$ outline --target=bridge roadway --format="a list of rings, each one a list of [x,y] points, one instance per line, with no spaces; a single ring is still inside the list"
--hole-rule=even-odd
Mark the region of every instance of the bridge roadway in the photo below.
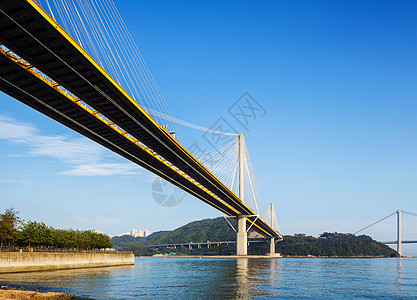
[[[254,212],[195,158],[163,128],[152,119],[106,72],[83,48],[79,45],[33,0],[0,0],[0,42],[4,47],[0,56],[0,87],[2,91],[53,119],[95,141],[170,182],[201,200],[230,216],[246,215],[254,230],[267,237],[281,238],[280,234],[270,227],[265,221],[256,217]]]
[[[417,241],[415,240],[404,240],[400,242],[403,244],[412,243],[417,243]],[[388,241],[386,242],[380,242],[383,244],[397,244],[397,241]]]
[[[208,241],[206,242],[193,242],[185,243],[167,244],[151,245],[147,245],[147,247],[152,248],[168,247],[172,248],[181,247],[185,247],[192,248],[192,246],[196,246],[201,249],[201,246],[206,246],[209,248],[213,245],[219,246],[222,245],[236,244],[236,241],[226,241],[214,242]],[[265,243],[268,241],[264,240],[249,240],[247,241],[248,245],[252,243]]]

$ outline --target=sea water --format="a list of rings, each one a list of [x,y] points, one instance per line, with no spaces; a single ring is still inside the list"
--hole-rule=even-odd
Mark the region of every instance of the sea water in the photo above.
[[[371,298],[399,299],[410,298],[417,298],[417,258],[293,258],[259,259],[242,258],[236,259],[212,259],[202,258],[156,257],[154,258],[136,258],[134,266],[23,273],[15,274],[0,274],[0,282],[4,285],[18,286],[43,291],[70,292],[81,298],[94,299],[229,299],[318,298],[322,299]]]

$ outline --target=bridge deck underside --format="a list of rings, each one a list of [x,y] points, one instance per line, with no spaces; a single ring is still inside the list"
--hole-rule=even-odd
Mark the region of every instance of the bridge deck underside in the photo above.
[[[417,243],[417,240],[403,240],[400,242],[404,244],[413,243],[413,244]],[[387,242],[380,242],[383,244],[398,244],[398,241],[389,241]]]
[[[115,123],[128,133],[187,174],[233,208],[223,205],[219,201],[177,174],[173,170],[122,137],[113,133],[111,128],[107,128],[86,112],[82,112],[70,103],[32,78],[17,66],[15,70],[2,58],[2,63],[8,68],[1,68],[0,77],[9,79],[10,83],[2,82],[1,87],[6,93],[54,119],[151,171],[225,213],[234,216],[239,214],[255,215],[237,196],[226,187],[174,139],[140,108],[104,70],[51,19],[29,0],[1,0],[0,5],[0,42],[72,93]],[[261,219],[250,216],[249,220],[255,223],[254,229],[262,234],[278,237],[277,232]],[[48,105],[40,104],[35,98],[43,100]]]

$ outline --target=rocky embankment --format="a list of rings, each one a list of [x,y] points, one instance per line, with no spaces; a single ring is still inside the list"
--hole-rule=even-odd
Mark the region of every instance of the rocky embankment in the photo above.
[[[33,291],[29,291],[10,289],[0,289],[0,300],[16,299],[23,300],[28,300],[26,299],[35,300],[69,300],[74,298],[74,295],[69,293],[62,293],[50,292],[44,293]]]

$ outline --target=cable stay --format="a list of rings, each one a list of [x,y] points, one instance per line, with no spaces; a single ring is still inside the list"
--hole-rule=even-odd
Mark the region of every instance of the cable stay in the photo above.
[[[403,213],[408,214],[413,216],[417,216],[417,214],[415,213],[409,212],[402,210]]]
[[[179,142],[187,147],[187,142],[178,125],[172,118],[172,113],[144,60],[116,7],[112,0],[36,0],[40,5],[99,63],[139,105],[150,108],[162,114],[153,114],[155,121],[162,125],[168,121],[169,128],[176,132]]]
[[[396,211],[381,219],[353,233],[356,234],[365,230],[383,221],[396,214],[397,214],[397,243],[399,243],[398,240],[403,240],[404,243],[414,243],[415,241],[414,233],[415,221],[414,217],[417,217],[416,213],[399,210]],[[397,250],[399,253],[402,251],[399,245]],[[400,215],[404,213],[405,217],[403,220]],[[396,242],[385,242],[389,244]],[[405,231],[402,233],[403,229]],[[403,238],[400,236],[403,235]]]
[[[165,120],[174,122],[177,124],[189,127],[198,130],[211,133],[218,134],[236,136],[240,135],[235,133],[223,132],[214,130],[185,121],[166,114],[147,107],[143,106],[142,107],[148,114]]]
[[[239,194],[239,161],[238,138],[236,138],[208,152],[202,157],[198,159],[229,188],[233,192],[237,195]],[[263,202],[255,175],[254,169],[249,155],[248,148],[245,143],[244,147],[243,164],[244,173],[243,186],[244,184],[243,195],[244,203],[253,209],[256,215],[261,217],[262,219],[270,221],[270,226],[279,233],[280,231],[278,221],[274,211],[271,217],[271,211],[267,209]]]
[[[397,213],[398,212],[394,212],[385,217],[365,227],[353,233],[355,235],[360,232],[366,229],[379,223],[388,218]]]

